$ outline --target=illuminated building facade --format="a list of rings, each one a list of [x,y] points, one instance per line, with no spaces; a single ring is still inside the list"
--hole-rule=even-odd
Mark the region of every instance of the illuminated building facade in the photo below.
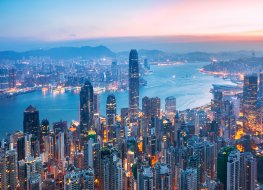
[[[0,91],[8,89],[9,85],[8,76],[9,72],[8,74],[8,69],[6,68],[0,68]]]
[[[197,190],[197,170],[192,168],[188,168],[185,170],[180,170],[179,179],[179,190]]]
[[[93,87],[90,82],[91,81],[86,81],[84,85],[85,86],[82,86],[80,93],[80,123],[82,130],[81,129],[82,133],[84,131],[90,130],[93,124],[93,114],[94,110],[93,100],[94,96]]]
[[[257,117],[257,89],[258,85],[257,84],[257,79],[258,81],[257,75],[247,75],[244,77],[243,96],[243,108],[244,120],[243,124],[245,129],[252,132],[258,131],[257,126],[256,115]]]
[[[39,116],[39,112],[36,108],[31,105],[29,106],[28,106],[24,112],[23,129],[24,133],[28,133],[33,135],[33,137],[37,138],[39,141],[40,137],[40,133]]]
[[[131,122],[133,122],[137,120],[138,119],[139,107],[139,65],[138,54],[136,50],[134,49],[133,48],[130,52],[129,57],[129,114]]]
[[[116,100],[114,95],[112,94],[111,94],[107,97],[106,110],[106,119],[108,130],[108,136],[109,140],[113,140],[111,139],[115,138],[115,128],[116,120],[115,122],[116,112]]]
[[[16,86],[16,73],[15,69],[9,69],[8,78],[9,89],[10,88],[15,88]]]
[[[165,99],[165,112],[169,113],[176,114],[176,98],[174,96],[170,96],[166,98]]]

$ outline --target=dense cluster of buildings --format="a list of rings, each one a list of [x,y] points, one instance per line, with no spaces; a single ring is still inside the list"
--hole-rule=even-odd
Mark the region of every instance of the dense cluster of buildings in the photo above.
[[[49,90],[55,92],[61,90],[71,90],[78,89],[85,83],[87,78],[88,78],[93,85],[97,90],[110,91],[120,91],[128,89],[128,67],[127,60],[123,62],[121,57],[118,57],[118,60],[121,60],[123,64],[119,64],[115,61],[111,62],[112,58],[104,57],[106,58],[81,58],[77,57],[73,59],[56,59],[48,57],[28,57],[30,58],[25,58],[14,60],[3,61],[3,63],[0,67],[0,99],[37,90],[41,90],[45,91]],[[145,70],[150,70],[148,65],[146,62],[145,66],[141,66],[140,84],[145,85],[147,84],[143,77]]]
[[[139,61],[137,51],[132,49],[129,56],[129,108],[122,108],[119,116],[116,111],[117,105],[115,96],[111,94],[107,97],[106,110],[106,116],[100,115],[99,106],[99,95],[94,93],[92,82],[86,81],[80,90],[80,122],[73,122],[68,126],[67,122],[61,121],[51,124],[45,119],[40,121],[39,112],[36,108],[30,105],[24,112],[23,132],[17,132],[9,135],[7,139],[1,142],[0,157],[0,189],[43,190],[51,189],[60,190],[92,190],[96,189],[101,190],[250,190],[259,189],[257,182],[257,162],[255,151],[251,150],[248,139],[237,138],[237,133],[244,129],[243,133],[254,134],[262,129],[262,125],[257,125],[261,119],[257,119],[258,108],[263,98],[257,95],[263,94],[262,73],[260,83],[258,88],[256,79],[251,76],[245,77],[243,97],[241,93],[227,93],[221,89],[214,89],[211,106],[185,110],[180,112],[176,110],[176,98],[172,96],[165,98],[165,110],[161,110],[161,100],[157,97],[143,97],[140,111],[139,90]],[[260,140],[259,136],[254,136]]]
[[[15,69],[11,69],[3,67],[1,67],[0,70],[0,92],[10,88],[14,88],[16,86],[15,75]]]

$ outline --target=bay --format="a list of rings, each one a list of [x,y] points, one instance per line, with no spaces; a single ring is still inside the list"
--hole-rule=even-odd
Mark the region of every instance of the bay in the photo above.
[[[209,63],[205,62],[195,62],[193,63],[180,64],[171,66],[162,66],[152,65],[151,69],[153,73],[144,77],[148,81],[148,85],[140,88],[140,107],[142,97],[146,96],[153,97],[157,96],[161,98],[161,106],[164,110],[164,99],[169,96],[175,96],[177,99],[177,109],[180,110],[201,106],[210,102],[212,97],[210,90],[213,84],[233,84],[232,82],[206,74],[199,72],[199,69]],[[68,121],[68,125],[73,120],[79,120],[79,95],[72,92],[68,92],[63,94],[59,94],[55,95],[51,93],[44,94],[40,91],[30,93],[21,95],[11,98],[3,100],[0,100],[0,138],[3,138],[8,133],[23,129],[23,111],[31,104],[35,106],[40,112],[40,120],[45,118],[49,120],[50,123],[62,120],[64,121]],[[123,92],[114,92],[117,102],[117,112],[120,113],[120,108],[127,107],[128,105],[128,91]],[[101,114],[105,116],[106,98],[112,92],[107,92],[100,95],[100,106]]]

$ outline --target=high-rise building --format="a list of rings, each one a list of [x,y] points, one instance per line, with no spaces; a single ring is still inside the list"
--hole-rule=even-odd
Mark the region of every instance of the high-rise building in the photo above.
[[[41,178],[41,174],[37,173],[34,173],[30,176],[29,181],[29,186],[28,184],[29,188],[27,189],[32,190],[41,190],[41,185],[42,181]]]
[[[170,168],[167,164],[157,162],[154,166],[153,172],[154,178],[154,186],[156,190],[170,190],[171,188],[171,173]]]
[[[16,80],[15,69],[10,69],[8,75],[8,80],[9,88],[12,88],[16,87]]]
[[[93,146],[94,140],[91,138],[90,138],[87,143],[84,144],[84,169],[88,169],[89,167],[93,168]]]
[[[8,89],[9,85],[9,83],[8,79],[9,73],[7,68],[0,68],[0,91]]]
[[[16,189],[17,183],[17,153],[15,149],[11,150],[6,151],[5,157],[4,170],[2,178],[2,188],[7,190],[11,190]]]
[[[211,111],[213,111],[214,120],[218,123],[220,124],[221,120],[222,105],[223,95],[222,91],[216,90],[213,93],[213,97],[211,105]]]
[[[161,105],[160,98],[158,97],[155,97],[151,98],[151,110],[152,116],[160,118],[161,114],[160,113],[161,107],[160,109]]]
[[[179,177],[179,190],[195,190],[199,189],[197,187],[197,170],[192,168],[188,168],[185,170],[180,170]]]
[[[92,168],[88,168],[87,170],[80,170],[76,168],[70,168],[70,171],[67,171],[67,172],[64,179],[65,183],[65,185],[64,189],[67,190],[94,190],[94,172]]]
[[[111,68],[112,78],[113,81],[118,81],[119,75],[119,71],[118,67],[117,62],[113,61],[115,62],[112,62]]]
[[[259,78],[258,91],[257,108],[257,125],[258,125],[257,129],[262,132],[263,132],[263,72],[262,70],[259,74]]]
[[[257,162],[256,160],[250,152],[240,153],[240,180],[239,178],[240,184],[240,189],[245,189],[252,190],[256,188],[257,180]]]
[[[261,131],[257,128],[256,115],[257,117],[257,105],[256,107],[257,99],[257,75],[247,75],[244,77],[243,96],[243,105],[244,123],[243,121],[244,128],[248,130],[253,132],[257,131]]]
[[[195,131],[195,135],[199,135],[200,133],[200,128],[204,127],[206,123],[207,119],[207,115],[205,111],[203,110],[199,110],[195,112],[194,115],[194,123]]]
[[[145,118],[149,120],[151,119],[151,98],[150,98],[146,96],[142,98],[142,111],[144,115]]]
[[[64,137],[65,137],[63,132],[61,132],[55,135],[55,158],[58,162],[63,164],[65,160],[65,141]]]
[[[74,170],[67,172],[67,173],[64,178],[65,183],[64,190],[80,190],[81,188],[80,178],[81,172],[78,170]]]
[[[214,171],[215,161],[215,149],[214,144],[208,141],[203,141],[201,142],[195,142],[195,144],[193,146],[193,155],[189,157],[188,162],[189,160],[189,166],[197,170],[197,185],[198,189],[200,189],[205,181],[205,176],[209,176],[212,179],[214,179],[215,175],[215,169]]]
[[[224,189],[230,190],[241,189],[239,188],[240,186],[240,152],[237,150],[235,150],[231,152],[228,157],[227,168],[227,187]]]
[[[130,52],[129,57],[129,114],[131,122],[133,122],[137,120],[139,111],[139,65],[138,54],[136,50],[134,49],[133,48]]]
[[[100,115],[100,95],[96,93],[94,95],[94,114],[96,114]]]
[[[55,190],[64,190],[65,187],[64,174],[63,175],[60,171],[60,173],[58,173],[55,179]]]
[[[137,189],[142,190],[153,190],[154,186],[153,188],[153,172],[151,167],[149,166],[140,166],[142,167],[138,169],[137,174]]]
[[[112,190],[110,189],[118,190],[122,190],[122,170],[121,161],[117,156],[114,150],[107,147],[103,147],[100,152],[101,156],[100,165],[100,180],[99,180],[101,185],[100,189],[103,190]]]
[[[150,70],[150,66],[147,59],[144,59],[144,69],[149,70]]]
[[[17,142],[17,146],[18,160],[19,161],[23,159],[25,159],[25,138],[23,137],[19,137],[21,138],[18,138]]]
[[[51,178],[46,178],[48,179],[43,180],[41,190],[48,190],[55,189],[55,180]]]
[[[222,148],[221,148],[218,154],[217,161],[217,179],[223,184],[224,190],[227,190],[227,174],[228,168],[227,170],[228,157],[230,154],[234,149],[233,147],[224,147]]]
[[[121,126],[125,126],[126,125],[126,121],[129,115],[129,108],[121,108]]]
[[[152,117],[160,118],[160,99],[161,98],[157,97],[150,98],[146,96],[144,98],[143,96],[142,103],[142,113],[143,111],[145,121],[147,126],[148,126],[150,122]]]
[[[165,101],[165,112],[169,114],[169,113],[173,113],[175,116],[176,112],[176,98],[172,96],[170,96],[166,98]]]
[[[40,142],[40,148],[41,152],[44,152],[45,137],[48,136],[49,132],[49,121],[47,119],[43,119],[41,123],[40,129],[41,127]]]
[[[82,170],[84,167],[84,154],[81,152],[75,152],[74,155],[74,166],[79,169]]]
[[[95,189],[94,184],[94,171],[91,167],[86,170],[82,170],[81,178],[82,190],[93,190]]]
[[[32,134],[25,134],[24,139],[24,154],[25,158],[27,158],[31,156],[32,154],[32,147],[31,149],[32,145],[31,147],[32,142],[31,144],[32,140]]]
[[[28,106],[24,112],[23,129],[24,133],[28,133],[33,135],[33,137],[37,138],[39,141],[40,137],[40,133],[39,118],[39,112],[36,108],[31,105],[29,106]]]
[[[80,94],[80,123],[82,131],[86,131],[91,129],[93,124],[93,114],[94,110],[93,100],[94,96],[93,87],[90,82],[91,81],[86,81],[84,85],[81,89]]]
[[[113,140],[111,139],[115,138],[115,133],[116,135],[115,129],[115,125],[116,109],[116,100],[114,95],[112,94],[111,94],[107,97],[106,110],[106,119],[108,130],[108,136],[109,140]]]

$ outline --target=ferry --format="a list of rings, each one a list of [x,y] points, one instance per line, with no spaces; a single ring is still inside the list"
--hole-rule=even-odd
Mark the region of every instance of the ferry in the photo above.
[[[94,87],[94,92],[98,94],[102,93],[106,91],[106,88],[104,87]]]
[[[153,70],[146,70],[144,74],[147,75],[149,75],[153,74]]]

